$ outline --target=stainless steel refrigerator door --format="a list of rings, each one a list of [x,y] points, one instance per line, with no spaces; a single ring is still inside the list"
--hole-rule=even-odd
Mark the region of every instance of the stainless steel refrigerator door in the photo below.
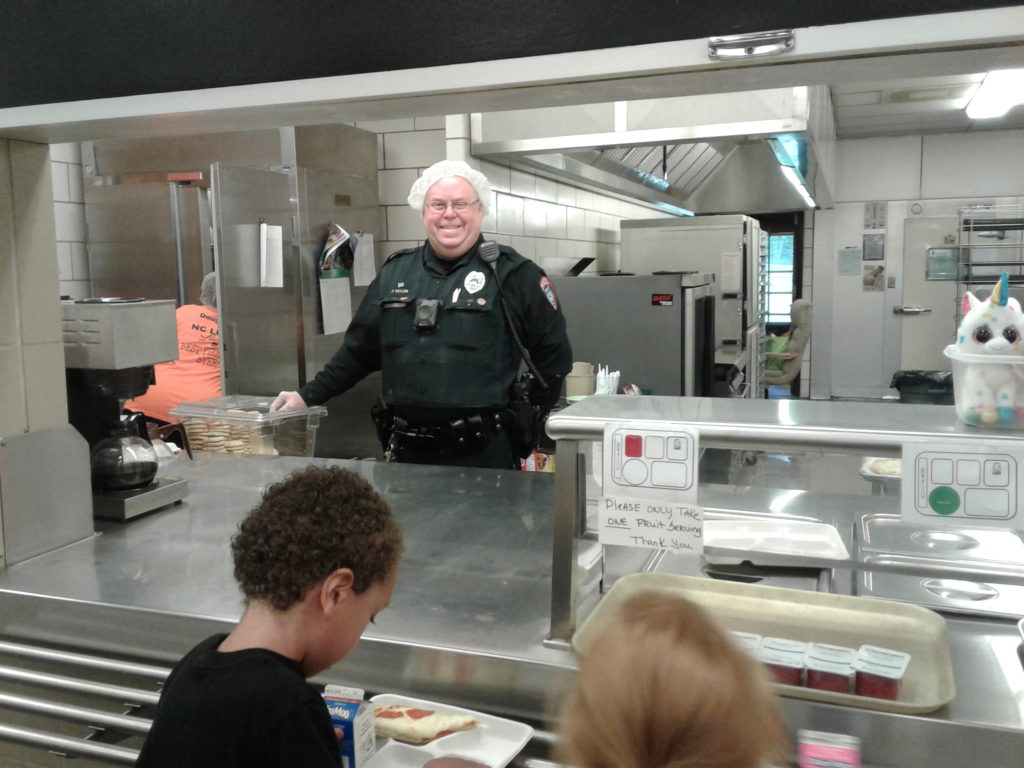
[[[637,226],[638,222],[622,222],[621,270],[639,275],[662,271],[692,271],[715,274],[716,312],[715,323],[716,347],[742,348],[745,334],[743,303],[745,290],[749,290],[750,252],[745,246],[744,222],[748,217],[737,215],[707,217],[682,220],[652,220],[649,226]],[[740,262],[737,278],[731,284],[724,273],[734,270],[723,269],[724,259],[731,255]]]
[[[684,298],[678,275],[627,277],[552,277],[564,313],[575,360],[588,362],[620,371],[620,384],[632,383],[654,395],[673,396],[683,395],[683,360],[684,350],[683,327]],[[671,304],[655,304],[651,297],[659,294],[672,297]]]
[[[290,201],[290,177],[283,173],[216,164],[212,166],[211,192],[214,227],[214,260],[219,279],[222,359],[224,394],[269,395],[297,388],[302,332],[300,317],[297,254],[294,238],[295,205]],[[260,223],[281,227],[283,244],[282,287],[261,287],[260,262]]]

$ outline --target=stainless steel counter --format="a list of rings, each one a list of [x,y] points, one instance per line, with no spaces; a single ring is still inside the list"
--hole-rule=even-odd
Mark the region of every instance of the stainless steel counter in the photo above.
[[[264,486],[308,462],[349,466],[367,477],[390,500],[405,529],[408,547],[391,607],[378,617],[355,652],[320,679],[362,686],[372,692],[403,692],[543,723],[554,700],[575,673],[572,652],[543,644],[549,630],[555,478],[547,474],[387,464],[374,462],[201,454],[181,467],[191,491],[185,503],[124,523],[106,525],[93,537],[0,571],[0,634],[8,638],[128,655],[143,661],[170,663],[210,632],[228,629],[243,610],[231,572],[229,538]],[[1017,635],[1012,621],[950,616],[948,624],[958,694],[952,703],[927,716],[899,716],[783,698],[789,726],[852,733],[863,737],[865,764],[914,767],[945,765],[1019,766],[1024,749],[1024,671],[1017,653]],[[709,508],[760,509],[787,491],[708,485],[700,495]],[[800,494],[799,510],[827,509],[878,512],[886,502],[882,497]]]
[[[556,439],[599,439],[605,423],[627,421],[667,421],[700,428],[701,446],[804,451],[814,449],[859,451],[876,456],[898,456],[902,443],[909,439],[938,440],[984,437],[993,444],[1020,442],[1019,434],[1006,430],[983,430],[958,423],[953,406],[821,401],[790,399],[773,400],[730,398],[631,397],[615,395],[590,396],[552,415],[547,424],[547,434]]]

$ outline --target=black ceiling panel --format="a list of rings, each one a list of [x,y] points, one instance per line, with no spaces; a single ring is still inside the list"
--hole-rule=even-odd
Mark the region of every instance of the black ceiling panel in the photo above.
[[[0,108],[16,106],[270,82],[597,49],[760,31],[1018,5],[1004,0],[959,1],[953,0],[792,0],[773,6],[752,0],[721,2],[678,0],[442,0],[431,2],[334,0],[4,0],[0,5]]]

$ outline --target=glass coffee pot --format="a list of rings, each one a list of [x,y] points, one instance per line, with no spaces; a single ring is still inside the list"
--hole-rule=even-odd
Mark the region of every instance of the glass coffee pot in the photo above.
[[[95,443],[91,450],[91,471],[94,491],[125,491],[144,487],[153,482],[158,470],[157,455],[151,443],[140,436],[139,425],[143,414],[135,414],[121,421],[118,427],[114,428],[109,436]]]

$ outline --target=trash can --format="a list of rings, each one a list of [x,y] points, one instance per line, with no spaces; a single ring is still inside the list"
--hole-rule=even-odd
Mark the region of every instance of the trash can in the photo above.
[[[894,374],[890,386],[898,390],[900,395],[900,402],[908,403],[954,405],[953,379],[952,371],[899,370]]]

